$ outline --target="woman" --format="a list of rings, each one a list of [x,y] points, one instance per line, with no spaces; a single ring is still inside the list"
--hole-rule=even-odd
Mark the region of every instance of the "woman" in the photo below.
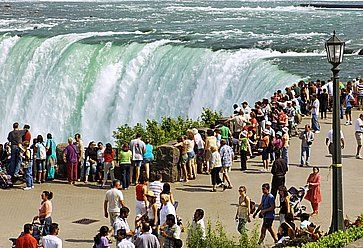
[[[141,177],[140,175],[138,183],[135,188],[136,194],[136,215],[142,215],[146,214],[146,209],[148,205],[148,201],[146,195],[148,191],[147,186],[147,182],[142,175]]]
[[[96,143],[93,141],[91,141],[85,151],[84,170],[81,171],[81,179],[84,179],[84,183],[88,183],[88,179],[91,174],[91,181],[94,181],[94,177],[96,170],[97,160],[97,156]]]
[[[104,155],[104,174],[102,187],[105,187],[107,181],[108,175],[109,172],[111,179],[112,182],[114,179],[114,168],[113,161],[115,157],[115,152],[112,148],[111,144],[107,142],[106,147],[106,148],[103,155]]]
[[[53,193],[48,191],[43,191],[43,194],[42,192],[41,197],[42,201],[39,210],[39,214],[33,218],[33,221],[39,219],[40,223],[44,226],[42,235],[45,236],[51,233],[49,229],[52,223],[52,217],[51,219],[52,209],[52,204],[51,200],[53,197]]]
[[[149,179],[150,164],[154,159],[153,151],[153,147],[150,143],[150,139],[146,139],[145,146],[145,151],[143,159],[144,167],[145,167],[146,177],[148,181]]]
[[[207,132],[207,134],[205,146],[205,152],[206,166],[205,170],[208,174],[210,169],[209,168],[211,156],[212,153],[210,149],[212,146],[217,147],[217,140],[215,136],[214,137],[214,132],[212,129],[208,129]]]
[[[42,135],[38,135],[37,138],[37,142],[35,146],[36,150],[36,169],[37,167],[36,182],[39,183],[44,183],[45,181],[46,170],[45,166],[46,154],[46,149]]]
[[[108,248],[110,247],[109,240],[107,236],[109,235],[109,228],[106,226],[102,226],[99,231],[99,232],[94,238],[94,248]]]
[[[307,183],[309,187],[309,189],[305,197],[305,199],[306,199],[311,202],[312,207],[313,211],[312,215],[317,215],[318,213],[318,208],[319,204],[322,200],[322,198],[320,188],[320,183],[321,179],[320,175],[320,171],[318,167],[313,167],[313,173],[310,174],[307,180]]]
[[[239,197],[239,201],[236,216],[235,218],[238,223],[238,228],[237,226],[238,231],[242,234],[243,233],[246,231],[246,227],[245,227],[247,222],[251,222],[250,216],[251,212],[250,205],[250,198],[247,196],[246,191],[246,187],[244,186],[240,186],[238,191],[239,191],[240,196]]]
[[[261,151],[262,159],[264,167],[263,171],[268,171],[268,165],[269,167],[268,160],[269,153],[270,135],[270,131],[266,129],[263,131],[263,135],[261,138],[261,143],[262,153]]]
[[[281,186],[279,187],[280,209],[279,213],[280,221],[280,225],[285,222],[285,218],[287,214],[292,213],[292,210],[290,204],[290,197],[288,193],[287,189],[285,186]]]
[[[218,185],[222,184],[222,181],[219,175],[220,172],[222,168],[222,165],[220,153],[219,154],[218,149],[216,146],[212,146],[210,149],[212,153],[210,163],[210,168],[211,178],[213,189],[212,187],[212,192],[216,192],[216,185]]]
[[[161,193],[160,192],[160,196],[161,194],[165,194],[168,195],[171,203],[172,204],[174,205],[175,202],[173,194],[172,195],[170,184],[166,182],[166,183],[163,184],[163,189]]]
[[[120,164],[121,170],[121,181],[123,189],[128,189],[130,184],[130,171],[131,163],[132,153],[129,149],[129,145],[126,143],[124,143],[119,153]]]
[[[183,142],[186,140],[186,136],[182,135],[184,136],[179,137],[177,141],[179,142],[175,145],[173,146],[178,148],[180,153],[179,160],[179,165],[180,167],[179,172],[180,177],[179,177],[181,182],[188,182],[188,173],[186,168],[187,158],[188,160],[187,149],[187,144]]]
[[[194,180],[196,179],[196,166],[194,161],[195,159],[194,145],[195,145],[194,139],[194,135],[192,131],[188,129],[187,134],[187,139],[184,141],[187,145],[187,153],[188,157],[187,160],[187,164],[186,164],[189,171],[190,177],[189,179]]]
[[[156,198],[157,198],[153,191],[148,191],[146,194],[147,200],[149,203],[147,208],[147,212],[148,222],[149,223],[153,233],[156,234],[157,234],[158,219],[158,206],[156,202]]]
[[[176,213],[175,208],[171,202],[170,203],[170,199],[169,195],[165,194],[161,194],[160,198],[162,205],[162,206],[160,210],[160,226],[166,226],[166,216],[169,214],[171,214],[175,216],[176,218]]]

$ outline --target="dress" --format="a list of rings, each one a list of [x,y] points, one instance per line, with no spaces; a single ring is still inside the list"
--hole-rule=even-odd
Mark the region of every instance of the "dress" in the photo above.
[[[319,203],[323,200],[322,199],[320,188],[320,182],[321,178],[319,173],[316,174],[312,173],[311,173],[308,178],[307,182],[310,183],[309,189],[305,197],[305,199],[311,202],[312,203]]]

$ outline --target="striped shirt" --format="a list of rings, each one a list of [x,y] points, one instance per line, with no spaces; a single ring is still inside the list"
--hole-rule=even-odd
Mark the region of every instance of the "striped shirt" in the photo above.
[[[163,188],[163,183],[162,183],[159,181],[154,181],[149,184],[149,190],[153,192],[154,192],[154,193],[156,197],[156,203],[160,209],[161,204],[160,199],[160,193],[162,192]]]

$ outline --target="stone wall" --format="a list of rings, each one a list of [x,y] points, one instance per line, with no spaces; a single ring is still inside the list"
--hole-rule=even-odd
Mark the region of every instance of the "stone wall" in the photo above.
[[[153,181],[156,174],[161,174],[164,182],[174,182],[178,181],[179,177],[178,172],[178,163],[180,154],[179,149],[175,148],[172,144],[176,142],[171,142],[157,147],[155,153],[155,160],[150,167],[150,180]]]

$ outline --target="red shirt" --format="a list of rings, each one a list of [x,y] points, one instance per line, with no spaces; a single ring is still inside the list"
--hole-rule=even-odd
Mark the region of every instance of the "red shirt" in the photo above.
[[[145,185],[141,184],[137,184],[136,187],[136,199],[139,201],[144,201],[144,195],[143,186]]]
[[[112,153],[108,153],[104,152],[104,162],[106,162],[111,163],[114,159],[115,155],[115,151],[113,150],[112,149]]]
[[[31,134],[29,130],[27,130],[24,135],[24,141],[26,141],[30,142],[31,140]]]
[[[20,237],[16,240],[16,244],[15,248],[37,248],[37,242],[35,238],[29,234],[26,234]]]

